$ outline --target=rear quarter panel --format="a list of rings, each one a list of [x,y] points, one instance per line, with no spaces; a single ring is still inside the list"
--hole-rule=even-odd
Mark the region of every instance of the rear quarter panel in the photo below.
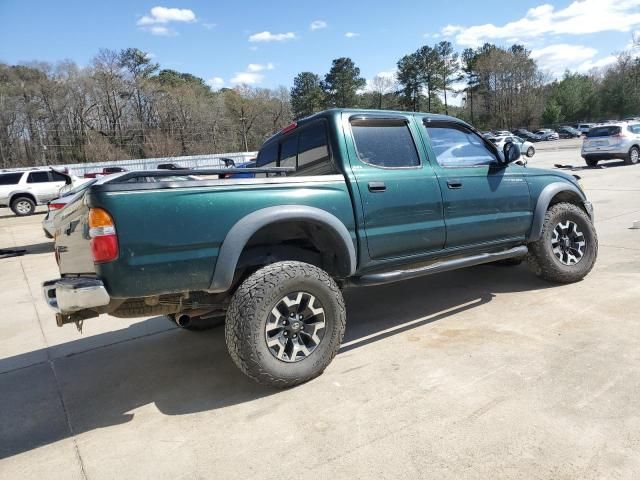
[[[245,179],[212,181],[210,186],[191,186],[142,190],[102,191],[91,189],[87,195],[88,206],[105,208],[114,218],[119,244],[119,258],[112,262],[96,265],[96,271],[105,283],[110,294],[116,298],[127,298],[187,291],[205,290],[210,286],[217,258],[226,235],[235,223],[248,214],[263,208],[281,205],[307,205],[322,209],[334,215],[347,227],[355,244],[355,231],[351,201],[344,178],[340,174],[324,177],[300,177],[269,179]]]

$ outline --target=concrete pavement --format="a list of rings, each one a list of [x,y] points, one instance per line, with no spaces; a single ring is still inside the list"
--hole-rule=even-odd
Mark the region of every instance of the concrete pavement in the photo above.
[[[0,261],[0,478],[299,478],[499,478],[638,478],[640,474],[640,295],[640,231],[628,228],[640,217],[640,168],[610,164],[604,169],[585,169],[576,149],[539,150],[529,165],[575,164],[595,207],[600,249],[596,268],[582,283],[552,286],[532,276],[525,267],[482,266],[392,285],[347,291],[348,327],[342,350],[321,378],[285,392],[257,386],[240,374],[227,355],[222,328],[199,333],[176,330],[163,316],[135,321],[102,317],[85,322],[82,336],[71,325],[59,329],[41,297],[40,282],[58,275],[50,244],[40,232],[41,215],[19,219],[0,209],[0,248],[28,246],[28,255]]]

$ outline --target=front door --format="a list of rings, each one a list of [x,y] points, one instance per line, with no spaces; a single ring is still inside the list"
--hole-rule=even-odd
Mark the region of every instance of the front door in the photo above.
[[[434,158],[434,162],[443,197],[446,229],[446,248],[457,248],[478,245],[508,243],[514,240],[524,240],[531,226],[533,212],[528,185],[522,174],[523,167],[513,164],[505,165],[498,161],[500,154],[494,146],[461,122],[434,120],[427,117],[423,121],[424,130]]]
[[[416,126],[411,116],[396,114],[361,114],[349,116],[345,114],[344,124],[351,169],[360,197],[360,207],[357,211],[359,228],[363,227],[370,259],[377,260],[389,258],[419,255],[444,248],[445,231],[442,213],[442,200],[436,176],[422,149],[418,147]]]

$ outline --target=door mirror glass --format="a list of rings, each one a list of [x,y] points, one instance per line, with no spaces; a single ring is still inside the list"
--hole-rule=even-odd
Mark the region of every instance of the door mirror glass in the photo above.
[[[504,146],[503,151],[504,155],[505,163],[511,163],[519,159],[521,155],[520,148],[515,142],[507,142]]]

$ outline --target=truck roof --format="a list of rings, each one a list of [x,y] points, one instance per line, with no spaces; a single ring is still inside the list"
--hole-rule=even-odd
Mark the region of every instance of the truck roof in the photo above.
[[[270,137],[263,143],[263,146],[269,142],[286,134],[292,130],[291,125],[302,126],[312,121],[322,118],[331,118],[339,116],[344,113],[353,114],[377,114],[384,115],[395,114],[407,116],[418,116],[436,120],[441,120],[454,121],[460,123],[466,124],[465,122],[457,118],[446,115],[421,112],[402,111],[392,110],[362,109],[350,108],[332,108],[314,114],[296,121]]]

